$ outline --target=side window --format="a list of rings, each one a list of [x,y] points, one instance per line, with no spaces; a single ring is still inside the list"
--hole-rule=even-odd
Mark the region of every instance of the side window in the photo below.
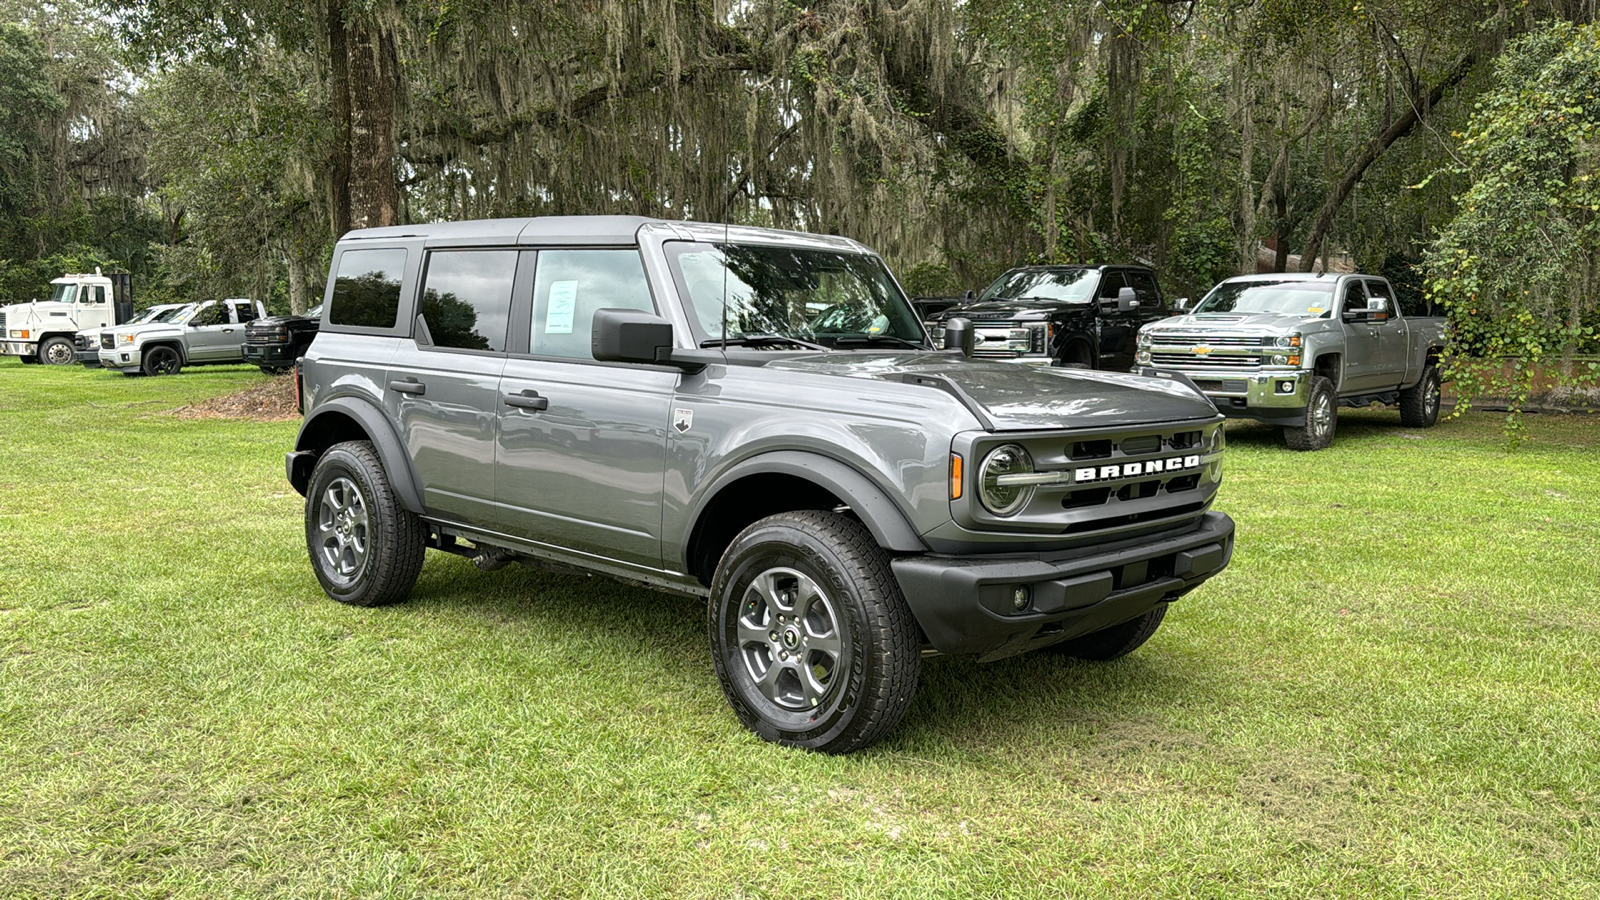
[[[224,313],[221,304],[212,304],[200,310],[191,317],[187,324],[194,327],[224,325]]]
[[[516,250],[473,251],[434,251],[427,258],[421,312],[433,347],[502,352],[506,350],[507,326],[518,254]]]
[[[656,312],[638,250],[597,250],[547,250],[539,252],[534,290],[531,351],[535,355],[592,360],[590,341],[592,319],[595,309],[620,308]]]
[[[403,249],[347,251],[341,256],[327,321],[331,324],[364,327],[390,328],[397,324],[401,286],[407,252]]]
[[[1161,308],[1162,300],[1155,279],[1151,273],[1139,271],[1128,272],[1128,278],[1137,295],[1141,309]]]
[[[1115,300],[1121,288],[1127,285],[1124,275],[1120,272],[1108,272],[1103,275],[1097,292],[1097,298],[1104,300]]]
[[[106,302],[105,287],[101,285],[93,287],[93,293],[91,298],[89,298],[90,302],[94,304],[103,304]]]
[[[237,323],[243,324],[252,321],[256,316],[253,303],[249,302],[236,302],[232,304],[234,311]]]
[[[1362,310],[1367,308],[1367,297],[1360,281],[1353,279],[1347,282],[1344,293],[1343,310],[1347,313],[1353,310]]]

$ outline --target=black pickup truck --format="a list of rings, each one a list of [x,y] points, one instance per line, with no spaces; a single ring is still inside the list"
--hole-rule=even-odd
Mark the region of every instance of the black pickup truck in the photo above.
[[[976,337],[974,356],[1035,364],[1120,371],[1133,368],[1137,335],[1143,326],[1171,314],[1153,271],[1147,267],[1123,265],[1061,265],[1016,267],[1001,275],[973,300],[948,308],[928,318],[926,324],[936,341],[943,332],[945,320],[958,316],[972,321]]]
[[[279,316],[254,320],[245,329],[246,340],[240,347],[245,362],[258,365],[265,373],[274,375],[287,373],[293,367],[296,360],[305,354],[320,328],[322,305],[317,305],[302,315]]]

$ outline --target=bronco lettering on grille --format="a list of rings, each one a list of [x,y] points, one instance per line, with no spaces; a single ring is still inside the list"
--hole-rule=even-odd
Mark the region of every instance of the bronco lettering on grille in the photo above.
[[[1199,468],[1202,459],[1198,454],[1179,457],[1172,457],[1167,459],[1079,468],[1074,470],[1073,481],[1079,483],[1163,474]]]

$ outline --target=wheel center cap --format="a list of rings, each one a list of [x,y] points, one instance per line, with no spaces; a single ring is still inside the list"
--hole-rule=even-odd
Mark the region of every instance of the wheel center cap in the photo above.
[[[800,640],[800,636],[797,629],[791,627],[785,629],[782,633],[782,642],[786,648],[793,650],[799,646]]]

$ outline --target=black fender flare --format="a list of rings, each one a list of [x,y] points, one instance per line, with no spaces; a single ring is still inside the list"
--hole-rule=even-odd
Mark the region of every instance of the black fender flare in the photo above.
[[[758,454],[736,464],[721,475],[703,492],[693,508],[683,535],[682,550],[686,566],[691,562],[687,557],[706,508],[727,486],[744,477],[761,474],[784,474],[810,481],[826,489],[850,508],[869,530],[878,544],[891,552],[922,553],[928,550],[900,507],[873,481],[853,467],[836,459],[812,452],[793,450],[781,450]]]
[[[404,445],[384,412],[370,401],[347,395],[323,402],[302,424],[295,443],[295,454],[320,454],[327,446],[317,446],[319,434],[335,414],[342,415],[354,421],[365,433],[377,452],[392,485],[403,507],[414,514],[423,515],[422,495]],[[312,465],[290,465],[291,483],[303,496],[307,490]]]

